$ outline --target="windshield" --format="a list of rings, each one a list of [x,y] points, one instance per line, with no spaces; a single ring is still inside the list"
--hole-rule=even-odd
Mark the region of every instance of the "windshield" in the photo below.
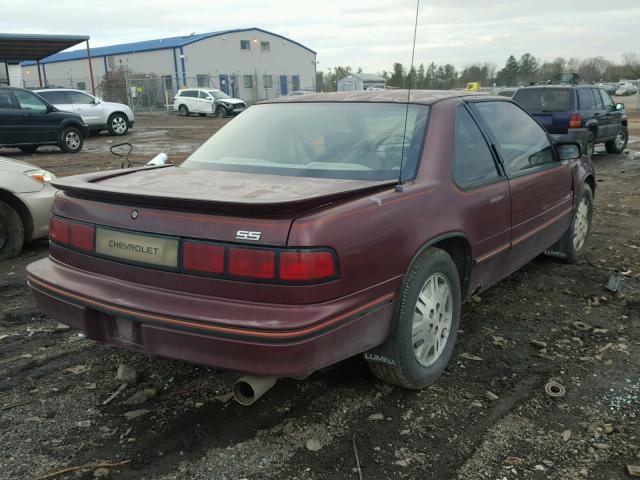
[[[220,99],[233,98],[231,97],[225,93],[219,90],[209,90],[208,93],[217,99]]]
[[[403,178],[408,179],[414,176],[421,151],[428,113],[428,106],[384,103],[367,103],[319,102],[315,103],[296,103],[266,104],[253,106],[226,125],[197,150],[182,164],[182,168],[219,170],[263,174],[328,178],[381,180],[395,179],[399,177],[402,156]]]
[[[572,90],[568,88],[523,88],[518,90],[512,98],[529,112],[561,112],[568,111],[573,109],[573,100]]]

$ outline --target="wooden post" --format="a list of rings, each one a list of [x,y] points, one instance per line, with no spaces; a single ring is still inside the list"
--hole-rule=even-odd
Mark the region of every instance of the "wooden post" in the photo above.
[[[91,79],[92,94],[95,96],[95,84],[93,74],[92,64],[92,60],[89,42],[88,38],[86,41],[87,51],[89,66],[90,79]]]
[[[38,77],[39,79],[39,85],[41,89],[43,86],[42,82],[42,78],[40,66],[39,59],[37,62]]]

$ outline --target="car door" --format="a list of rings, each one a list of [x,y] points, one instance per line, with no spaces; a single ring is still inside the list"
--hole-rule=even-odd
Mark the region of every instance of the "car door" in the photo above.
[[[610,95],[603,89],[596,89],[596,93],[599,94],[603,104],[603,109],[607,118],[607,120],[609,131],[609,136],[614,138],[618,134],[622,121],[623,111],[617,111],[615,104]]]
[[[589,88],[594,98],[594,105],[593,109],[594,115],[598,120],[599,125],[599,129],[601,129],[601,139],[608,138],[612,136],[612,132],[611,123],[612,118],[608,114],[604,107],[601,96],[600,96],[597,88]]]
[[[104,108],[101,103],[96,102],[95,98],[83,92],[78,91],[68,90],[65,93],[73,107],[74,111],[79,114],[88,125],[94,127],[105,125],[107,121]]]
[[[457,108],[454,130],[453,180],[465,204],[465,211],[463,216],[475,263],[473,289],[490,286],[508,274],[507,269],[510,245],[511,229],[511,206],[508,181],[499,163],[498,159],[492,151],[485,136],[467,108],[463,104]]]
[[[561,238],[568,229],[573,206],[573,171],[576,163],[560,162],[548,135],[536,121],[516,104],[506,101],[478,101],[473,104],[474,110],[490,132],[493,147],[499,156],[509,182],[511,201],[511,244],[508,269],[512,272],[543,252]]]
[[[24,142],[24,136],[28,134],[25,130],[19,127],[23,121],[19,117],[27,114],[18,108],[17,104],[10,90],[8,89],[0,89],[0,145],[5,145],[15,143],[20,143]]]
[[[198,95],[199,113],[211,113],[214,111],[213,108],[214,99],[209,93],[204,90],[198,90]]]
[[[17,117],[20,123],[20,128],[24,129],[24,133],[25,142],[31,142],[35,143],[56,141],[57,137],[57,131],[59,124],[58,118],[54,115],[49,115],[50,112],[49,107],[45,101],[33,93],[25,90],[15,90],[14,95],[22,114]]]
[[[180,95],[184,98],[184,102],[187,106],[190,112],[198,112],[198,90],[186,90]]]

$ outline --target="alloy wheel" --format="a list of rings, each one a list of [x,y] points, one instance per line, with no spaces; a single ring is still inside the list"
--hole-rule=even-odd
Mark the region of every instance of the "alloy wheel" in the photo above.
[[[112,120],[111,124],[112,126],[113,131],[118,134],[122,134],[126,132],[127,126],[125,119],[121,116],[115,116]]]
[[[65,143],[67,147],[73,150],[77,149],[79,147],[80,143],[80,137],[78,133],[74,131],[71,131],[66,134],[65,139]]]
[[[586,239],[589,226],[589,206],[586,198],[582,198],[577,210],[574,224],[573,237],[573,244],[576,251],[580,250],[584,244]]]
[[[624,130],[621,130],[616,137],[615,141],[615,145],[617,150],[621,150],[625,147],[626,139],[626,134]]]
[[[416,360],[424,367],[428,367],[438,360],[445,348],[450,333],[453,317],[452,289],[448,279],[443,273],[433,273],[425,282],[417,299],[414,311],[412,327],[412,341]]]

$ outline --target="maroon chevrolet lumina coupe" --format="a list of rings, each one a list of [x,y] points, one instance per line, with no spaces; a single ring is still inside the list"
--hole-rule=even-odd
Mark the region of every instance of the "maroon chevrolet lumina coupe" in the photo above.
[[[42,313],[84,331],[88,338],[133,348],[151,355],[180,359],[250,374],[267,383],[279,376],[302,378],[321,368],[362,352],[380,379],[408,388],[424,388],[442,373],[454,349],[463,299],[498,282],[543,252],[574,261],[584,252],[590,229],[595,184],[592,165],[575,143],[555,144],[544,129],[526,112],[507,98],[461,92],[411,91],[408,103],[407,90],[289,96],[255,105],[220,130],[181,165],[118,170],[57,179],[54,185],[60,189],[52,210],[50,256],[28,266],[28,280]]]

